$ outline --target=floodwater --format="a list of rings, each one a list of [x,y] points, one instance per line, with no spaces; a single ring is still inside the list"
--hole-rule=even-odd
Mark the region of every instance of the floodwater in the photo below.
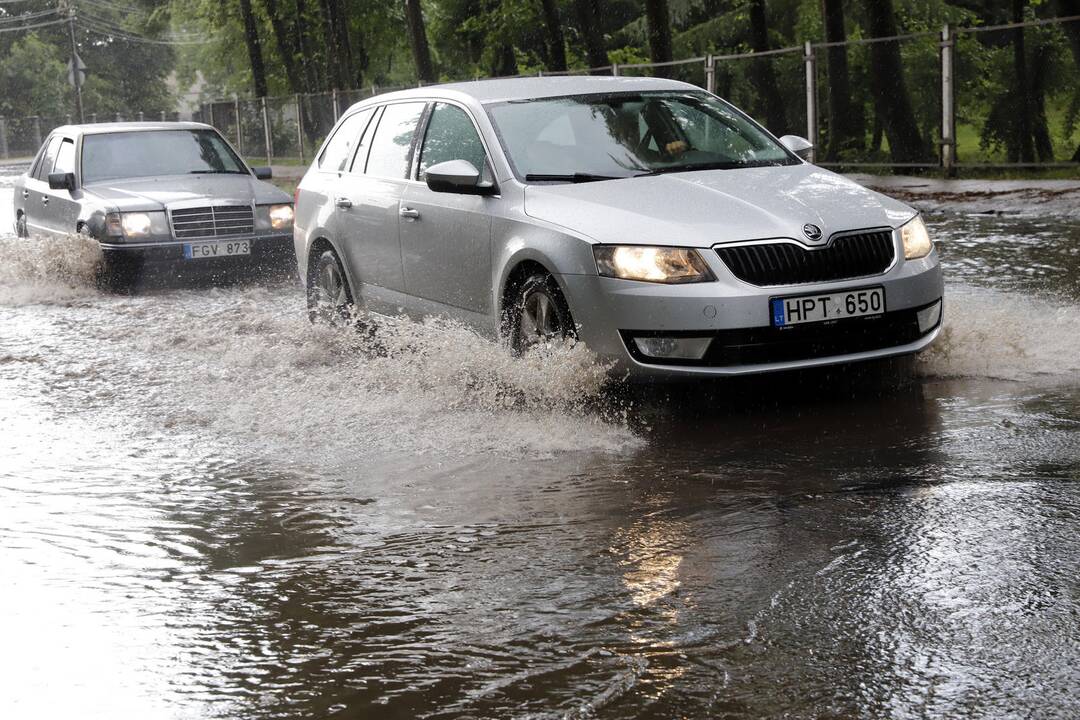
[[[785,379],[626,390],[605,385],[603,372],[581,348],[518,361],[465,330],[432,323],[387,325],[374,353],[350,333],[311,328],[293,279],[177,283],[128,296],[103,294],[92,285],[95,251],[76,242],[23,244],[10,237],[11,171],[0,179],[0,479],[0,718],[621,718],[1076,717],[1080,692],[1080,222],[1069,216],[983,216],[937,211],[930,219],[948,271],[947,329],[910,384],[890,383],[887,372],[830,371]]]

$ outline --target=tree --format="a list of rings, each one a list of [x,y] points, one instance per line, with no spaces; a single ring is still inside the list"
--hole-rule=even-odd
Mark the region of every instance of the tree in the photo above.
[[[567,62],[565,48],[565,40],[561,24],[561,20],[556,0],[541,0],[544,17],[548,38],[548,55],[549,59],[548,68],[557,71],[563,71],[567,69]]]
[[[256,97],[264,97],[269,95],[258,30],[252,7],[251,0],[238,0],[244,29],[245,42],[248,52],[252,76],[254,93]]]
[[[1077,75],[1080,76],[1080,20],[1061,25],[1068,38],[1071,51],[1077,70]],[[1059,10],[1058,15],[1064,17],[1080,16],[1080,0],[1057,0]],[[1076,150],[1070,161],[1080,163],[1080,144]]]
[[[645,0],[645,13],[651,61],[655,63],[670,62],[673,58],[672,39],[670,13],[667,0]],[[654,74],[661,77],[667,77],[670,73],[670,67],[655,67]]]
[[[783,134],[787,126],[785,104],[778,87],[775,73],[770,58],[760,58],[752,61],[751,78],[760,96],[762,105],[760,109],[764,114],[765,122],[769,129],[778,134]],[[768,34],[768,25],[766,15],[765,0],[750,0],[749,7],[750,31],[750,46],[756,52],[762,52],[769,49]]]
[[[836,45],[827,48],[828,120],[828,145],[824,156],[827,161],[836,161],[844,150],[861,148],[864,141],[865,127],[861,108],[857,108],[852,101],[846,46]],[[840,43],[846,41],[846,32],[842,0],[821,0],[825,43]]]
[[[405,12],[409,32],[410,44],[418,78],[423,82],[432,83],[437,80],[431,58],[420,0],[405,0]]]
[[[591,68],[602,67],[608,65],[609,61],[600,27],[599,12],[597,5],[597,0],[574,0],[579,29],[585,46],[587,62]]]
[[[897,41],[874,43],[870,45],[870,76],[872,93],[883,131],[888,140],[892,159],[897,162],[916,162],[925,160],[928,154],[927,149],[917,124],[904,77],[903,66]],[[864,7],[867,30],[871,38],[895,36],[898,32],[892,0],[865,0]]]

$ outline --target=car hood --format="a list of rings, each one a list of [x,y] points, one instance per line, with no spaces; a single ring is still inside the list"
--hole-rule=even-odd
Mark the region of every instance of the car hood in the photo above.
[[[204,201],[208,204],[224,202],[237,202],[262,204],[292,202],[288,194],[272,185],[245,175],[204,174],[137,178],[107,181],[85,185],[85,190],[122,210],[151,210],[177,206],[192,206]]]
[[[915,211],[902,203],[865,188],[838,175],[809,164],[791,166],[699,171],[586,183],[527,186],[525,193],[525,211],[529,216],[568,228],[603,243],[646,243],[707,247],[720,243],[780,237],[802,239],[804,224],[818,225],[825,239],[835,232],[886,226],[896,228],[915,215]]]

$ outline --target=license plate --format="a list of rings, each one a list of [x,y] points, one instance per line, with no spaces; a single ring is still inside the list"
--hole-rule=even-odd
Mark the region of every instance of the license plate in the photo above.
[[[773,327],[779,327],[880,314],[885,312],[885,295],[883,287],[876,287],[834,293],[778,298],[771,298],[770,305]]]
[[[189,259],[202,259],[246,255],[250,255],[250,240],[239,240],[228,242],[193,243],[184,244],[184,258]]]

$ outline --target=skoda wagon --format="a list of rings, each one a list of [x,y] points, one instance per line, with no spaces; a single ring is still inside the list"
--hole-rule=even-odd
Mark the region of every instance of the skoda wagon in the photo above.
[[[357,309],[377,313],[451,317],[508,342],[516,352],[562,337],[574,336],[620,369],[636,376],[707,376],[758,373],[914,354],[930,345],[941,329],[943,282],[936,250],[917,211],[804,160],[811,143],[794,135],[777,138],[733,105],[690,84],[653,78],[560,77],[481,81],[420,88],[376,97],[352,106],[339,120],[297,189],[294,244],[312,318],[341,319]]]

